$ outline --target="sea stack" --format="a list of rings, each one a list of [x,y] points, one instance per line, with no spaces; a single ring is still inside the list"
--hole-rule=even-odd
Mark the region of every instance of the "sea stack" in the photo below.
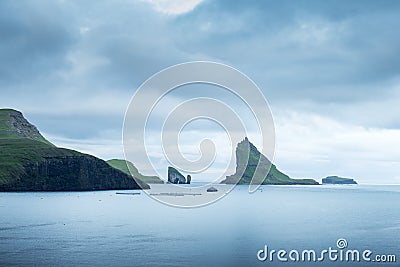
[[[178,184],[186,184],[186,180],[184,176],[176,169],[172,167],[168,167],[168,181],[169,183]]]

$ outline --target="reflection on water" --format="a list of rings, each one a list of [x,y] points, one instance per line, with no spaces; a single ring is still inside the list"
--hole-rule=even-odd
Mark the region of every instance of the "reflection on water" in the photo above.
[[[161,266],[245,266],[258,265],[279,266],[277,262],[257,262],[256,252],[266,245],[278,249],[323,249],[335,245],[337,238],[346,238],[350,247],[360,249],[370,249],[377,253],[400,253],[400,186],[265,186],[254,194],[248,194],[248,186],[238,186],[235,190],[219,201],[211,205],[194,209],[173,208],[153,200],[143,192],[139,195],[122,195],[115,192],[134,192],[129,191],[74,192],[60,193],[0,193],[0,265],[52,265]],[[282,266],[302,266],[298,263],[282,263]],[[325,262],[325,266],[341,266],[339,264]],[[381,263],[375,266],[396,266]],[[374,266],[360,264],[354,266]],[[181,196],[165,196],[171,198]]]

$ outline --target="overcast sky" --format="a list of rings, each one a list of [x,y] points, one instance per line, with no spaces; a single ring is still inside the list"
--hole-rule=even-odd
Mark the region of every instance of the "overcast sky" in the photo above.
[[[400,184],[400,1],[393,0],[371,1],[309,1],[153,0],[79,1],[60,0],[26,1],[12,1],[2,0],[0,6],[0,107],[18,108],[51,141],[58,145],[93,154],[104,159],[122,158],[121,134],[124,114],[131,97],[140,84],[156,72],[171,65],[194,60],[208,60],[228,64],[248,75],[261,89],[271,106],[276,128],[276,141],[275,162],[281,170],[293,177],[306,177],[318,179],[333,174],[355,178],[361,183]]]

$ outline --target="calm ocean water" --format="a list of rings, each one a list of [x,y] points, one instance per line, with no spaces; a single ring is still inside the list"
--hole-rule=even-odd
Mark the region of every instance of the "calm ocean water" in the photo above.
[[[0,193],[0,266],[45,266],[49,265],[66,266],[207,266],[400,266],[400,186],[265,186],[254,194],[248,194],[246,186],[237,186],[235,190],[223,199],[209,206],[193,209],[173,208],[156,202],[143,193],[139,195],[117,195],[115,191],[51,193]],[[346,238],[349,248],[361,250],[370,249],[374,254],[396,254],[398,263],[350,263],[325,261],[316,263],[267,261],[259,262],[256,253],[266,245],[271,249],[299,250],[308,249],[321,250],[336,247],[336,241],[340,238]]]

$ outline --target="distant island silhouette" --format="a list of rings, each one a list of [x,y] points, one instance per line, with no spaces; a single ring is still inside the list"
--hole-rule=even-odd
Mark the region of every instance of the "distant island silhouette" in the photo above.
[[[357,183],[354,179],[350,178],[346,178],[337,176],[329,176],[327,177],[322,179],[322,184],[357,184]]]

